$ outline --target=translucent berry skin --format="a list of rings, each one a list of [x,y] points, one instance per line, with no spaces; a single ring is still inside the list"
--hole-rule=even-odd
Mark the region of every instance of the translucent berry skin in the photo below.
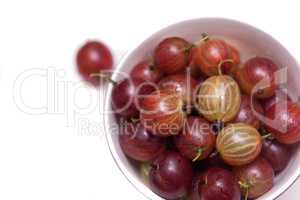
[[[246,185],[248,186],[248,198],[253,199],[253,198],[257,198],[261,196],[267,192],[273,187],[274,177],[274,172],[271,165],[264,159],[260,157],[253,162],[247,165],[246,165],[239,167],[233,169],[233,172],[237,181],[241,183],[241,189],[243,194],[246,195],[247,191],[247,189],[244,187],[242,185]]]
[[[197,200],[240,200],[241,198],[241,193],[238,185],[232,173],[231,172],[221,168],[210,168],[202,174],[201,173],[198,189],[199,195],[201,197]]]
[[[175,141],[177,148],[181,153],[183,155],[189,159],[195,161],[203,160],[203,159],[207,158],[214,149],[216,139],[214,134],[212,130],[211,129],[210,125],[205,119],[198,117],[189,117],[182,132],[182,133],[175,137]]]
[[[186,114],[184,110],[184,102],[180,94],[174,92],[169,90],[157,90],[152,93],[144,97],[141,102],[140,117],[141,121],[144,125],[146,129],[150,131],[152,134],[163,137],[166,137],[174,135],[178,135],[184,126],[184,122],[186,118]]]
[[[240,94],[240,90],[238,85],[230,76],[226,75],[220,75],[218,76],[214,76],[210,77],[203,82],[200,87],[197,94],[195,99],[197,108],[202,115],[209,121],[213,122],[217,121],[222,122],[227,122],[232,120],[237,114],[239,112],[241,100]]]
[[[243,92],[251,96],[253,95],[257,98],[262,99],[270,98],[274,95],[277,88],[277,86],[275,82],[275,73],[278,68],[276,64],[271,60],[267,58],[261,57],[255,57],[250,59],[244,64],[244,65],[237,70],[236,75],[236,79],[240,86]],[[268,80],[268,83],[261,85],[260,86],[262,80]]]
[[[281,143],[286,144],[294,144],[300,142],[300,108],[294,103],[290,101],[282,101],[277,103],[272,106],[267,110],[266,111],[266,118],[272,121],[266,123],[267,130]]]
[[[238,51],[232,46],[228,44],[223,40],[217,39],[208,39],[207,41],[203,41],[202,43],[197,46],[193,53],[193,64],[197,66],[206,76],[210,76],[217,75],[219,74],[218,67],[218,66],[222,61],[229,60],[233,61],[233,63],[225,63],[222,65],[222,69],[223,73],[228,74],[232,74],[235,70],[235,69],[240,62],[240,57]]]
[[[217,137],[217,142],[216,147],[222,158],[227,164],[234,166],[239,166],[251,163],[252,161],[256,159],[261,152],[262,144],[262,139],[259,133],[255,128],[244,123],[237,123],[235,124],[230,124],[221,130]]]
[[[178,153],[174,151],[168,151],[158,157],[154,162],[150,171],[149,180],[149,185],[153,192],[154,192],[163,198],[172,200],[181,198],[187,195],[189,189],[191,185],[193,176],[193,170],[191,164],[188,160]]]
[[[101,76],[96,75],[102,72],[107,70],[111,70],[113,65],[113,58],[111,53],[109,49],[104,43],[97,41],[90,41],[86,43],[79,49],[79,50],[76,57],[77,67],[78,71],[83,78],[83,79],[96,86],[100,84],[100,80]]]
[[[122,127],[122,131],[119,136],[119,142],[122,149],[125,154],[129,157],[135,160],[145,162],[149,162],[153,161],[156,157],[165,151],[165,141],[161,138],[156,137],[154,136],[150,133],[139,123],[136,124],[132,123],[128,123]]]
[[[178,73],[185,70],[189,63],[189,56],[188,49],[190,45],[187,41],[181,38],[177,37],[171,37],[165,39],[158,44],[154,51],[154,61],[155,65],[158,69],[159,70],[165,74],[171,74]]]

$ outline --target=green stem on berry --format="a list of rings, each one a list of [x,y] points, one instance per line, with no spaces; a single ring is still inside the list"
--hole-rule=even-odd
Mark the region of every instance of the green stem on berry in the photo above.
[[[238,184],[239,184],[241,189],[244,190],[245,190],[245,199],[243,200],[248,200],[249,194],[249,190],[251,186],[250,184],[239,181]]]
[[[203,154],[205,152],[205,148],[198,148],[196,152],[197,152],[196,156],[192,161],[192,162],[196,162]]]
[[[193,44],[189,44],[188,46],[184,47],[182,51],[186,54],[189,54],[190,50],[194,47],[196,46]]]
[[[116,81],[112,80],[110,75],[102,73],[103,72],[98,72],[100,73],[93,73],[89,75],[91,78],[95,77],[102,78],[108,81],[114,85],[118,84],[117,83]]]
[[[270,133],[263,135],[262,137],[264,140],[267,139],[271,140],[274,139],[273,135]]]
[[[148,163],[142,163],[140,169],[141,167],[141,172],[142,180],[146,183],[148,183],[150,168],[151,170],[151,165]]]
[[[246,191],[245,196],[245,200],[248,200],[249,192],[249,188],[247,188]]]
[[[136,123],[140,122],[140,119],[138,118],[132,118],[134,117],[130,118],[130,120],[132,123]]]

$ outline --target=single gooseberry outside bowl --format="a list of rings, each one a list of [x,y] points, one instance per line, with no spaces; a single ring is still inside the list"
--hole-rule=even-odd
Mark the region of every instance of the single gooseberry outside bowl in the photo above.
[[[275,61],[281,67],[287,67],[287,77],[288,83],[287,85],[289,94],[293,100],[300,95],[300,83],[298,79],[298,74],[300,74],[300,69],[299,65],[292,55],[278,42],[268,34],[251,26],[237,21],[218,18],[199,18],[180,22],[167,27],[157,32],[141,43],[135,48],[127,53],[115,70],[112,76],[112,80],[120,80],[123,78],[120,72],[129,74],[132,67],[137,63],[152,53],[156,45],[162,40],[167,37],[177,36],[185,38],[186,40],[194,42],[202,38],[200,34],[204,32],[214,36],[222,37],[237,47],[241,55],[241,61],[244,61],[251,57],[258,55],[268,57]],[[122,151],[118,141],[118,135],[115,128],[117,123],[111,105],[111,95],[113,86],[110,84],[107,89],[105,97],[105,103],[102,114],[106,137],[111,153],[118,167],[131,184],[146,197],[153,200],[162,200],[162,198],[153,193],[144,182],[141,177],[139,171],[136,167],[125,155]],[[269,192],[257,199],[259,200],[272,200],[277,198],[295,183],[300,174],[300,149],[296,148],[294,151],[288,167],[276,177],[274,186]]]

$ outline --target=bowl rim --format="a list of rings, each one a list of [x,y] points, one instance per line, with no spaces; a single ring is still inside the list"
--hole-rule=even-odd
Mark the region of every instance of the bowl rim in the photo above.
[[[264,31],[250,24],[233,19],[228,18],[216,17],[205,17],[203,18],[194,18],[173,23],[162,28],[149,35],[149,36],[139,42],[124,55],[121,60],[117,65],[112,75],[112,79],[114,80],[119,72],[122,68],[124,64],[135,50],[144,43],[162,31],[171,27],[176,26],[180,24],[190,23],[194,21],[200,21],[212,20],[228,22],[238,24],[249,27],[270,37],[273,41],[278,43],[283,49],[287,51],[294,60],[297,61],[292,53],[285,48],[280,42],[271,35]],[[109,123],[109,119],[108,115],[104,111],[101,115],[104,123],[105,138],[109,148],[109,150],[114,161],[120,171],[130,184],[141,194],[148,199],[152,200],[155,199],[163,199],[150,190],[141,180],[139,180],[129,172],[127,168],[121,161],[118,156],[118,154],[115,150],[113,141],[112,136],[108,131]],[[295,172],[291,174],[290,178],[275,192],[273,194],[270,199],[274,200],[277,199],[293,186],[295,182],[299,179],[300,175],[300,165]],[[106,96],[104,100],[105,103],[104,108],[106,110],[111,110],[111,95],[113,86],[110,83],[106,89]]]

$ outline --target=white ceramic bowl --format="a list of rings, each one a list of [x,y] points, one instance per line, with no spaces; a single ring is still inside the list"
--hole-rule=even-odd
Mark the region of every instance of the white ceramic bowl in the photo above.
[[[170,36],[179,36],[185,38],[190,41],[198,41],[201,37],[201,33],[205,32],[211,35],[223,36],[237,47],[241,53],[241,57],[242,61],[252,56],[258,55],[270,57],[280,66],[286,66],[288,69],[288,84],[289,94],[294,98],[300,95],[300,82],[298,77],[300,73],[300,69],[298,63],[293,57],[282,45],[269,35],[253,27],[243,23],[227,19],[211,18],[205,18],[190,20],[174,24],[163,29],[154,34],[128,53],[119,64],[113,76],[113,80],[118,80],[122,77],[116,72],[129,72],[134,65],[151,53],[155,46],[163,39]],[[134,187],[148,198],[154,200],[162,199],[151,191],[143,182],[140,178],[138,171],[125,156],[120,147],[117,134],[111,134],[111,128],[115,123],[114,115],[110,112],[105,112],[104,117],[105,128],[107,141],[114,160],[124,175]],[[295,182],[300,174],[300,153],[298,147],[295,151],[288,167],[280,175],[276,177],[275,184],[271,191],[259,198],[259,200],[272,200],[277,198]],[[111,111],[111,98],[112,86],[109,85],[105,103],[105,111]]]

